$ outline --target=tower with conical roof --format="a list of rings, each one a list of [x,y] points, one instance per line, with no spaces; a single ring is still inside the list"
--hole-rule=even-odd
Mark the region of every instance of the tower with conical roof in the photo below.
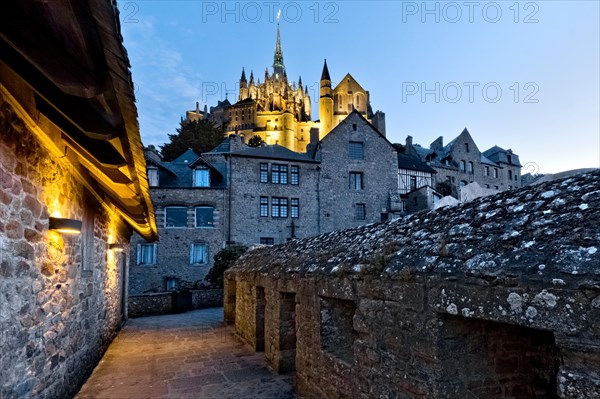
[[[321,124],[320,135],[319,134],[321,140],[333,127],[333,108],[334,104],[332,94],[331,80],[328,69],[326,60],[325,59],[320,82],[319,114]]]

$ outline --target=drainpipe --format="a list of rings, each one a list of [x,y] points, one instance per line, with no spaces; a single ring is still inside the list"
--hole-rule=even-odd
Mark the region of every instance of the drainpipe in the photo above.
[[[231,242],[231,232],[232,210],[231,208],[232,204],[232,175],[231,160],[231,156],[225,155],[228,159],[228,188],[227,186],[228,194],[228,225],[227,240],[226,245],[229,245]]]

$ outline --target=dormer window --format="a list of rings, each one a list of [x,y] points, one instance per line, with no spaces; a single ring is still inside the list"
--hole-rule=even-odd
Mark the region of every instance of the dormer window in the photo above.
[[[150,188],[151,187],[157,187],[159,184],[159,179],[158,168],[154,167],[148,167],[147,170],[147,175]]]
[[[206,168],[199,168],[194,170],[193,185],[195,187],[210,187],[210,177],[209,170]]]
[[[512,159],[511,155],[507,155],[507,158],[508,164],[512,164]]]

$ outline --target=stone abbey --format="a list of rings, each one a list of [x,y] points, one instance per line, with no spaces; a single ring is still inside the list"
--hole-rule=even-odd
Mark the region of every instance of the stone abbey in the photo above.
[[[247,142],[251,137],[258,136],[267,144],[277,144],[297,152],[304,152],[310,141],[310,128],[319,128],[319,139],[325,137],[330,131],[355,110],[371,123],[379,132],[385,135],[385,114],[380,111],[373,113],[370,104],[369,93],[348,73],[334,89],[332,84],[326,60],[324,64],[320,80],[320,96],[318,104],[319,120],[313,121],[311,99],[308,86],[303,86],[301,77],[295,82],[289,81],[283,59],[279,24],[278,22],[272,74],[266,67],[263,82],[256,80],[252,70],[248,81],[244,68],[241,74],[238,101],[231,105],[227,99],[211,109],[210,115],[206,109],[202,113],[197,106],[196,111],[187,111],[187,120],[208,119],[226,127],[227,135],[238,134]]]

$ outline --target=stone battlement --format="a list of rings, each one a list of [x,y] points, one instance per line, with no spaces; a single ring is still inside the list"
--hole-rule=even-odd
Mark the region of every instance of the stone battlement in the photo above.
[[[235,323],[237,333],[259,350],[264,349],[266,358],[279,371],[296,370],[298,390],[308,397],[470,397],[534,397],[597,398],[600,391],[600,280],[600,172],[596,172],[483,198],[463,205],[410,215],[391,222],[370,225],[248,251],[225,276],[225,318]]]

